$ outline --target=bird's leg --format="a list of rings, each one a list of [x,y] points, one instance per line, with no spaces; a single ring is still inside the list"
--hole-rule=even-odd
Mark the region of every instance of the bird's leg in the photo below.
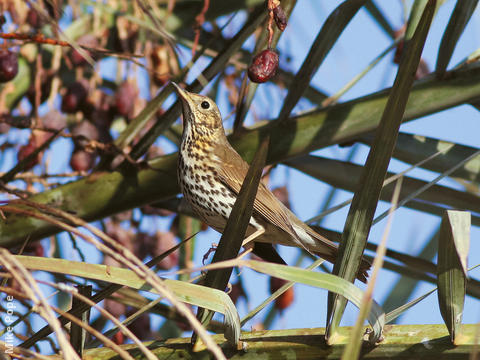
[[[265,228],[263,227],[258,227],[255,232],[250,235],[243,241],[242,246],[246,248],[253,248],[253,244],[254,245],[252,241],[263,234],[265,232]]]
[[[213,243],[209,250],[203,255],[202,264],[205,265],[205,263],[207,260],[209,256],[212,252],[216,251],[218,245],[214,243]]]

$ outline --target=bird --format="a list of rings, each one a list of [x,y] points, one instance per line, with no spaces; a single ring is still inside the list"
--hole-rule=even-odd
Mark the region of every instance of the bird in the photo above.
[[[248,170],[249,165],[228,142],[219,110],[215,102],[206,96],[186,91],[172,81],[182,105],[183,121],[183,130],[179,151],[177,171],[178,182],[184,197],[201,220],[218,232],[222,233]],[[253,253],[267,261],[286,264],[275,250],[273,244],[299,247],[332,263],[337,259],[338,245],[316,232],[302,221],[279,200],[275,196],[261,180],[253,206],[253,212],[248,224],[244,246],[252,248]],[[356,277],[362,282],[366,282],[370,263],[362,258],[361,265]]]

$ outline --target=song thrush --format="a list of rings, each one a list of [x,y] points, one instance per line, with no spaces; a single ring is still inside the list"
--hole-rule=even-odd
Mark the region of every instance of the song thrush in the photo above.
[[[182,193],[198,216],[207,224],[219,232],[223,231],[230,213],[248,170],[248,165],[227,141],[220,113],[215,102],[207,97],[185,91],[176,84],[172,82],[182,102],[183,114],[183,131],[178,160],[178,180]],[[254,241],[253,252],[268,261],[284,263],[271,244],[300,247],[330,262],[335,262],[338,248],[336,244],[317,233],[298,218],[275,197],[261,181],[259,186],[246,236]],[[365,282],[370,263],[363,259],[357,276],[358,280]]]

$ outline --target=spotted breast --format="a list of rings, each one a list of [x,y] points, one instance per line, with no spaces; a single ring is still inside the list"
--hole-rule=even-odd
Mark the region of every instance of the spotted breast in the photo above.
[[[203,221],[219,232],[223,231],[229,216],[248,170],[248,165],[228,142],[223,126],[221,115],[214,101],[204,96],[188,92],[173,84],[182,102],[183,116],[183,131],[178,163],[178,181],[185,198]],[[297,217],[276,198],[263,183],[260,182],[253,207],[253,213],[248,226],[245,242],[252,241],[254,253],[260,247],[270,252],[274,251],[272,244],[277,244],[300,247],[331,262],[335,261],[338,250],[337,245],[316,232]],[[363,259],[357,275],[358,280],[366,281],[367,270],[370,266],[369,262]],[[277,255],[266,260],[279,262],[284,261]]]

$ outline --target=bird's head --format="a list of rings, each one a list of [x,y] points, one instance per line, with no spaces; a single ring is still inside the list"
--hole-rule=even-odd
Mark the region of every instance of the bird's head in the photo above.
[[[225,136],[221,115],[215,102],[208,97],[186,91],[173,82],[172,83],[182,103],[184,127],[184,134],[188,133],[196,137],[221,138]]]

